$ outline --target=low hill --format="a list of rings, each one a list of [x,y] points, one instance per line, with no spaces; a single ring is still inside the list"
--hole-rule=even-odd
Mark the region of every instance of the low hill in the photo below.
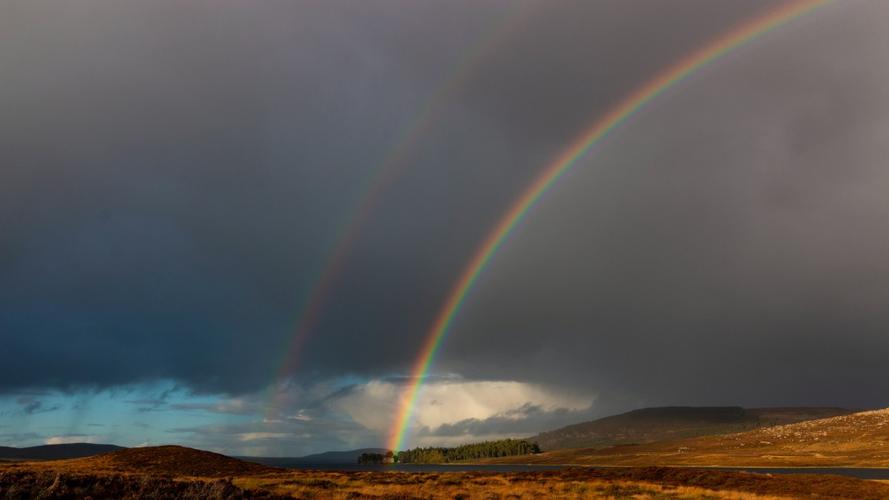
[[[119,446],[107,444],[77,443],[71,443],[69,444],[41,445],[39,446],[19,448],[13,447],[0,447],[0,459],[7,460],[54,460],[87,457],[124,449]]]
[[[572,425],[537,435],[528,439],[536,442],[545,451],[575,448],[601,448],[623,444],[638,444],[701,436],[740,432],[768,426],[785,424],[852,413],[852,411],[840,408],[803,407],[795,408],[760,408],[746,409],[739,407],[656,407],[636,410],[587,422]]]
[[[712,466],[815,467],[889,467],[889,408],[751,430],[746,432],[672,440],[648,444],[616,446],[604,449],[570,449],[554,451],[528,457],[495,459],[486,461],[496,463],[536,463],[631,466],[656,465]]]
[[[327,465],[356,464],[359,456],[365,453],[372,453],[385,454],[388,450],[381,448],[365,448],[361,449],[344,451],[332,451],[298,457],[251,457],[247,456],[238,458],[249,461],[272,466],[283,467],[303,466],[315,464],[318,465]]]
[[[135,473],[171,477],[184,477],[188,476],[213,477],[244,476],[280,471],[281,469],[242,460],[211,452],[180,446],[169,445],[151,447],[127,448],[91,457],[60,461],[36,462],[31,463],[32,467],[60,469],[71,472],[108,473]]]

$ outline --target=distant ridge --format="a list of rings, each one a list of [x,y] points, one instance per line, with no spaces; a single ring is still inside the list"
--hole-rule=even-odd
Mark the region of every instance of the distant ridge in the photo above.
[[[790,424],[765,427],[743,432],[662,441],[648,444],[620,445],[601,449],[564,449],[527,457],[507,457],[483,461],[487,463],[517,463],[568,464],[606,466],[724,466],[743,467],[866,467],[889,468],[889,409],[861,412]]]
[[[77,443],[62,444],[42,445],[37,446],[20,448],[12,447],[0,447],[0,459],[9,460],[50,460],[69,459],[87,457],[124,449],[123,447],[109,444]]]
[[[746,431],[766,427],[850,414],[853,410],[829,407],[790,407],[745,409],[741,407],[695,407],[674,406],[645,408],[568,426],[531,437],[544,451],[578,448],[600,448],[625,444],[642,444],[668,440]]]
[[[298,457],[255,457],[249,456],[237,457],[244,460],[272,466],[283,467],[303,466],[315,464],[318,465],[333,465],[356,464],[359,456],[364,453],[373,453],[384,454],[388,450],[381,448],[364,448],[355,450],[341,451],[331,451]]]

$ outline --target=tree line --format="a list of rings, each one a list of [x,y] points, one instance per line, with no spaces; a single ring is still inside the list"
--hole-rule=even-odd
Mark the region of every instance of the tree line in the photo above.
[[[363,453],[359,456],[358,461],[359,464],[374,464],[395,463],[395,456],[392,451],[388,451],[384,454],[378,453]]]
[[[394,456],[395,462],[402,463],[443,463],[457,461],[541,453],[538,444],[520,439],[505,439],[500,440],[469,444],[451,448],[443,447],[437,447],[415,448],[399,452]]]

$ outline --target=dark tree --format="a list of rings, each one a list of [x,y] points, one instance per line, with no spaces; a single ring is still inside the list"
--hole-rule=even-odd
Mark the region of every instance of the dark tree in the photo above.
[[[400,463],[442,463],[486,458],[533,454],[541,452],[539,446],[535,443],[524,440],[510,439],[491,441],[464,445],[453,448],[437,447],[418,448],[402,451],[396,455],[395,460]]]
[[[358,459],[358,464],[380,464],[384,463],[384,455],[377,453],[362,453]]]

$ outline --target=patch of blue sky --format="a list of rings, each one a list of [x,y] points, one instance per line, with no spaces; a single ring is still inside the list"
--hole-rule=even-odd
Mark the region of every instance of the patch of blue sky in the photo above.
[[[87,389],[69,392],[57,391],[25,392],[0,396],[0,446],[31,446],[50,443],[77,442],[107,443],[130,446],[176,442],[179,430],[204,426],[243,423],[256,418],[253,409],[238,400],[216,395],[204,395],[194,394],[170,381],[161,381],[99,389]]]

